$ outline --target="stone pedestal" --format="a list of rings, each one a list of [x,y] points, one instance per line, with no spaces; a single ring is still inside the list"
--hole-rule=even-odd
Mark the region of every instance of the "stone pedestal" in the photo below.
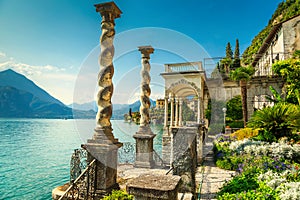
[[[106,194],[111,192],[112,190],[119,189],[119,187],[116,181],[117,179],[118,149],[118,148],[122,146],[122,143],[119,143],[118,140],[113,137],[111,130],[107,130],[99,128],[95,130],[93,139],[88,139],[87,142],[84,146],[88,152],[88,164],[94,159],[96,159],[96,166],[95,170],[94,175],[89,177],[89,183],[93,183],[94,190],[97,197],[101,198]]]
[[[179,192],[188,192],[192,193],[195,198],[196,190],[195,175],[197,164],[197,152],[196,148],[197,144],[197,135],[198,127],[186,127],[182,128],[172,128],[172,150],[171,159],[173,168],[173,175],[180,175],[183,183],[179,189]]]
[[[147,175],[142,175],[134,179],[127,184],[127,188],[126,189],[129,194],[133,195],[135,200],[150,200],[148,199],[155,200],[177,200],[178,196],[178,190],[180,183],[180,176],[164,175],[155,175],[145,174]]]
[[[134,165],[135,167],[140,168],[153,168],[155,165],[155,163],[153,159],[153,139],[156,135],[151,131],[150,127],[146,126],[141,126],[136,134],[132,136],[135,138],[136,142],[136,159]]]

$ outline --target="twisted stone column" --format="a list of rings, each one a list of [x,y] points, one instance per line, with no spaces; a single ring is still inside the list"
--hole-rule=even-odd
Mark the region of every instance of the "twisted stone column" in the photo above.
[[[101,52],[99,58],[100,71],[98,75],[98,84],[99,88],[97,96],[97,100],[98,110],[96,118],[97,124],[100,128],[111,130],[111,124],[110,119],[112,115],[112,105],[111,100],[113,92],[113,85],[112,80],[114,73],[113,59],[114,53],[114,47],[113,42],[115,34],[114,25],[115,27],[114,19],[120,17],[121,12],[117,6],[113,3],[107,3],[103,4],[99,4],[95,5],[96,7],[96,11],[101,13],[102,19],[101,25],[102,33],[100,38]]]
[[[96,12],[100,12],[102,19],[101,25],[102,33],[100,39],[101,52],[99,58],[100,71],[98,75],[98,85],[99,87],[96,102],[98,106],[98,111],[96,117],[96,123],[97,123],[94,134],[92,139],[88,139],[86,144],[84,145],[88,152],[88,162],[90,162],[94,159],[96,159],[95,177],[90,176],[88,181],[96,186],[94,189],[95,197],[99,199],[104,195],[114,189],[118,189],[119,187],[116,181],[118,159],[117,154],[118,148],[122,146],[122,143],[118,142],[118,139],[115,139],[112,130],[110,119],[112,115],[112,105],[111,100],[113,92],[113,85],[112,80],[114,72],[113,60],[114,52],[113,39],[114,41],[115,32],[114,25],[115,27],[114,19],[119,18],[122,12],[119,9],[114,2],[95,4]]]
[[[142,55],[142,59],[141,64],[142,64],[141,75],[142,79],[141,84],[141,90],[140,103],[141,101],[140,112],[141,116],[140,121],[140,128],[143,129],[148,129],[150,121],[150,119],[149,110],[151,105],[150,98],[151,91],[150,86],[151,77],[150,76],[150,65],[149,61],[150,57],[150,54],[154,52],[154,49],[150,46],[142,46],[138,48]]]
[[[150,99],[149,97],[151,93],[150,85],[150,63],[149,65],[150,54],[154,52],[154,49],[150,46],[142,46],[138,48],[142,55],[142,67],[141,74],[142,78],[141,85],[141,92],[140,103],[141,101],[140,112],[141,116],[139,129],[133,137],[135,138],[136,142],[136,157],[134,165],[135,167],[146,168],[154,168],[155,164],[153,157],[153,138],[156,136],[153,134],[149,125],[150,121],[149,111],[150,105]]]

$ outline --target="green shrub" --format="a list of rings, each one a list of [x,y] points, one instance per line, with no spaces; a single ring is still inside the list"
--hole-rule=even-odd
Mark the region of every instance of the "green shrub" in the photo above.
[[[225,193],[229,193],[234,194],[242,192],[246,192],[250,190],[254,190],[258,188],[259,187],[259,183],[258,185],[256,178],[250,170],[239,175],[234,177],[233,179],[226,183],[218,193],[218,195],[222,196]]]
[[[227,124],[230,128],[244,128],[244,122],[240,120],[235,120],[237,121],[233,121]]]
[[[133,196],[128,194],[124,191],[120,190],[113,190],[111,194],[107,196],[104,197],[103,200],[133,200]]]
[[[257,200],[275,200],[279,199],[278,193],[274,190],[268,186],[264,183],[263,182],[259,182],[259,187],[254,190],[243,191],[238,193],[234,193],[228,192],[221,194],[218,195],[218,200],[237,200],[235,199],[244,200],[250,200],[248,199]]]
[[[279,103],[271,107],[267,107],[261,110],[256,111],[251,118],[248,123],[248,127],[253,128],[260,128],[266,130],[260,133],[263,140],[264,139],[269,139],[273,140],[273,138],[269,138],[269,136],[273,136],[277,139],[287,136],[288,138],[294,130],[297,130],[299,124],[298,123],[300,114],[300,110],[298,106],[291,104]]]
[[[254,140],[259,141],[263,141],[271,143],[272,142],[277,142],[278,140],[275,136],[274,134],[269,131],[262,129],[264,130],[259,130],[258,135],[252,138]]]
[[[231,170],[232,170],[233,166],[232,168],[232,164],[230,160],[228,159],[226,159],[222,160],[224,159],[218,159],[216,162],[216,166],[222,169]]]

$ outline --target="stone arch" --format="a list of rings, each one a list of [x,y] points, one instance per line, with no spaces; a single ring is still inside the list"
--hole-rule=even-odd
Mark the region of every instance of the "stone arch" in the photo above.
[[[166,93],[172,93],[182,97],[188,96],[195,95],[198,97],[200,96],[201,92],[200,88],[193,82],[188,81],[185,79],[181,79],[173,83],[166,89]]]

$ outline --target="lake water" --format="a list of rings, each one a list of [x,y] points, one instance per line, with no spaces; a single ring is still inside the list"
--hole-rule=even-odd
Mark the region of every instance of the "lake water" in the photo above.
[[[46,119],[0,119],[0,199],[22,199],[27,200],[31,199],[40,200],[46,200],[51,199],[51,193],[52,189],[69,181],[69,170],[70,158],[73,150],[80,147],[80,145],[86,143],[86,139],[91,138],[93,134],[93,130],[95,126],[95,120],[68,120]],[[129,124],[121,120],[112,120],[113,132],[115,136],[121,142],[129,142],[134,143],[132,136],[138,129],[138,126],[133,123]],[[157,135],[154,140],[154,147],[159,154],[161,153],[161,146],[162,126],[152,126],[152,131]]]

